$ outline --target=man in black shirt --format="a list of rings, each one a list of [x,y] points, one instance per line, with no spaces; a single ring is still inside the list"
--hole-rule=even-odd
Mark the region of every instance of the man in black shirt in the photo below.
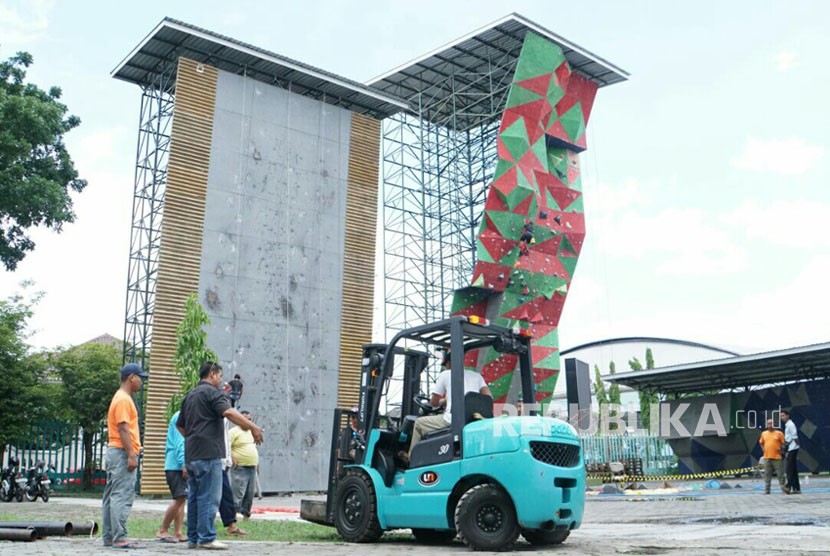
[[[205,362],[200,369],[200,383],[184,397],[176,426],[185,438],[185,461],[188,473],[187,523],[189,548],[223,549],[228,547],[217,541],[214,523],[222,492],[222,460],[225,456],[223,417],[252,433],[256,444],[262,444],[262,429],[231,407],[228,397],[219,387],[222,383],[222,367],[214,362]]]
[[[237,407],[241,398],[243,391],[244,385],[239,374],[235,374],[234,379],[229,382],[228,384],[230,388],[229,396],[231,403],[233,407]]]

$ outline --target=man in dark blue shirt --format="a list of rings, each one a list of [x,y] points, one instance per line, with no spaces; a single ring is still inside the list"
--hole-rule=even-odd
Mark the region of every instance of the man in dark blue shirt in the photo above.
[[[228,397],[219,387],[222,383],[222,367],[214,362],[205,362],[200,369],[200,383],[184,397],[176,426],[185,438],[185,460],[188,476],[187,521],[189,548],[223,549],[228,547],[217,541],[214,523],[222,492],[222,460],[225,456],[224,427],[223,417],[252,433],[255,443],[262,444],[262,430],[232,407]]]

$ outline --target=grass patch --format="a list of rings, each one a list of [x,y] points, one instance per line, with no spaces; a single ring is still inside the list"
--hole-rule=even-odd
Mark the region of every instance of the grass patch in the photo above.
[[[238,526],[249,534],[243,537],[228,535],[220,520],[215,523],[219,539],[224,540],[264,541],[273,542],[337,542],[341,540],[334,528],[310,523],[293,521],[239,521]],[[127,527],[131,537],[146,539],[154,538],[161,521],[161,515],[158,519],[129,519]]]
[[[97,499],[103,499],[103,490],[66,490],[54,491],[54,490],[49,492],[51,497],[70,498]]]

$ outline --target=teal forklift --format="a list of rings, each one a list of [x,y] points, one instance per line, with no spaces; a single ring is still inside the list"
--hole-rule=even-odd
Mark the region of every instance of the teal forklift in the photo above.
[[[529,335],[525,331],[493,325],[478,317],[458,316],[402,331],[388,344],[364,345],[359,403],[349,425],[349,409],[335,409],[328,489],[325,502],[302,500],[301,517],[306,520],[335,527],[344,541],[358,543],[374,542],[390,529],[410,529],[418,542],[449,543],[457,536],[474,550],[510,551],[520,534],[532,545],[561,544],[582,521],[586,477],[581,444],[574,428],[564,421],[538,415],[493,415],[493,401],[488,395],[464,390],[465,356],[471,351],[491,349],[519,356],[514,384],[518,399],[527,409],[535,403]],[[408,450],[416,418],[436,412],[421,389],[424,372],[435,358],[429,349],[449,350],[452,417],[450,427],[426,434],[416,446]],[[390,384],[396,371],[404,376],[398,399],[391,400]],[[382,415],[381,398],[396,409]],[[398,456],[408,451],[408,461]]]

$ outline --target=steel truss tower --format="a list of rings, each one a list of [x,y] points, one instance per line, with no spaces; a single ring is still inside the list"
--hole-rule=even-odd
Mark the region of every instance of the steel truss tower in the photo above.
[[[503,56],[502,60],[491,61],[486,70],[476,73],[461,71],[447,73],[442,81],[430,83],[407,100],[415,107],[414,114],[398,114],[384,121],[383,150],[383,257],[386,331],[388,335],[407,327],[448,317],[454,290],[468,285],[475,261],[476,241],[487,186],[492,179],[497,157],[496,142],[499,120],[515,62],[513,56]]]
[[[152,328],[164,197],[167,181],[167,171],[174,98],[176,64],[168,62],[155,73],[154,79],[150,84],[142,86],[142,91],[137,149],[128,275],[124,340],[125,344],[124,361],[139,361],[146,369],[152,340]]]
[[[511,14],[368,82],[371,87],[405,100],[410,110],[388,118],[384,123],[382,161],[384,318],[386,339],[401,329],[449,316],[455,290],[469,286],[477,258],[476,245],[488,187],[493,178],[498,157],[497,132],[526,34],[532,32],[559,46],[572,69],[601,87],[626,80],[627,73],[566,39],[517,14]]]

